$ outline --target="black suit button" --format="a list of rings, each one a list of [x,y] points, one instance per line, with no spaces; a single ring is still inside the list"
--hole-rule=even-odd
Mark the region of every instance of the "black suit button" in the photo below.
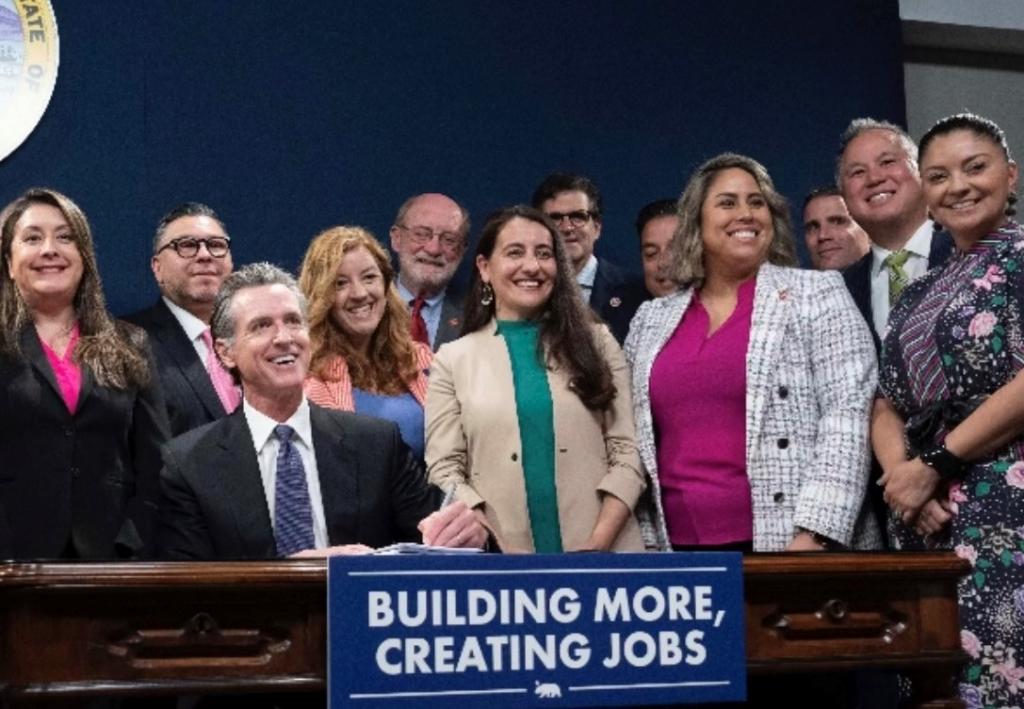
[[[780,399],[784,399],[788,397],[788,388],[783,385],[778,387],[778,395]]]
[[[788,448],[789,444],[789,440],[786,438],[780,438],[777,442],[778,448],[783,450]]]
[[[511,459],[513,462],[518,460],[518,456],[517,453],[512,453],[511,455]]]
[[[773,497],[774,502],[779,503],[783,502],[785,498],[785,496],[783,492],[776,492]]]
[[[65,436],[69,437],[73,435],[73,432],[71,428],[65,427],[63,430]]]
[[[72,467],[70,470],[72,477],[77,478],[79,477],[80,473],[80,469],[77,467]]]

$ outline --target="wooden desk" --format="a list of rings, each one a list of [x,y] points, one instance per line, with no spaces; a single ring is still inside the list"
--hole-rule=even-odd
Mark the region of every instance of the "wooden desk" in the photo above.
[[[0,564],[0,699],[9,706],[63,698],[75,700],[88,696],[255,691],[311,691],[325,688],[325,564],[320,561],[92,564]],[[968,571],[967,563],[950,554],[786,554],[749,556],[744,561],[748,666],[751,674],[831,671],[865,667],[900,668],[914,676],[918,706],[930,709],[961,707],[954,694],[953,674],[967,657],[960,647],[956,587],[957,578]]]

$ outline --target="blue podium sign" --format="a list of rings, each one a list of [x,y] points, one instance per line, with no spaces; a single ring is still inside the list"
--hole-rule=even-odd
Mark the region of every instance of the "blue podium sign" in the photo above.
[[[746,693],[742,556],[738,553],[612,554],[333,557],[328,564],[328,684],[331,709],[355,707],[450,708],[453,701],[473,702],[465,706],[510,707],[582,707],[743,700]]]

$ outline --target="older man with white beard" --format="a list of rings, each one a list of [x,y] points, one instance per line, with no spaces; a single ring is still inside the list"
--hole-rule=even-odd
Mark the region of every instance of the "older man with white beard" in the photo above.
[[[462,321],[462,299],[449,291],[449,285],[466,251],[470,225],[468,211],[450,197],[437,193],[426,193],[411,197],[401,206],[390,230],[391,248],[397,254],[399,263],[398,292],[409,305],[412,316],[411,332],[414,339],[430,346],[436,351],[442,344],[458,337]]]

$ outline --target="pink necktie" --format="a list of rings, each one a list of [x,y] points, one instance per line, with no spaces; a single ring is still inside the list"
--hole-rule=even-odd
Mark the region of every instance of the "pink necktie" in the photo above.
[[[202,332],[201,336],[207,351],[206,369],[215,390],[225,410],[229,414],[235,411],[240,402],[240,394],[234,383],[230,374],[221,364],[214,351],[211,333],[208,328]]]

